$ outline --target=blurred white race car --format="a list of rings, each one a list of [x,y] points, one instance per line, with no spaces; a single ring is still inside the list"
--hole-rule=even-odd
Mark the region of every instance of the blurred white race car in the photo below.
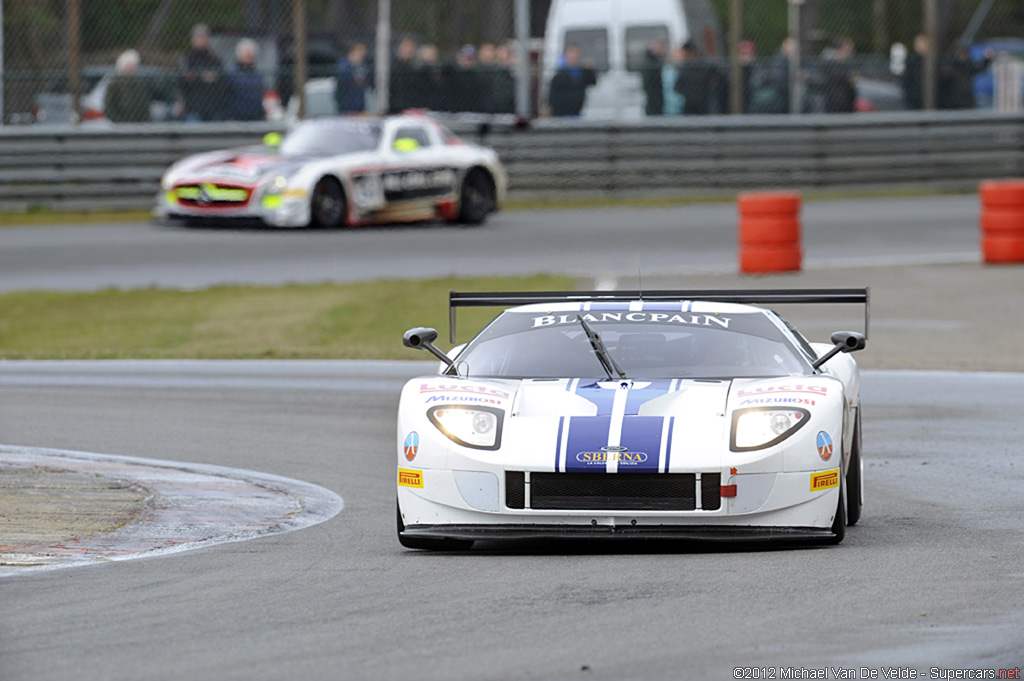
[[[439,375],[414,378],[403,388],[398,416],[397,453],[398,538],[405,547],[440,550],[466,549],[476,540],[528,538],[665,538],[707,540],[796,539],[838,544],[860,516],[862,500],[859,371],[849,353],[865,347],[865,334],[849,331],[834,333],[829,344],[812,344],[762,303],[863,303],[868,310],[868,289],[825,290],[496,293],[451,293],[451,310],[461,306],[509,306],[468,343],[445,354],[433,344],[438,332],[421,327],[405,332],[406,346],[430,351],[441,360]]]
[[[186,218],[207,223],[234,218],[258,219],[268,225],[282,227],[330,227],[440,219],[479,225],[501,204],[507,184],[506,174],[494,150],[464,142],[441,123],[425,115],[406,115],[380,118],[322,118],[302,122],[284,137],[269,134],[265,145],[193,155],[173,164],[163,175],[155,213],[160,219]]]

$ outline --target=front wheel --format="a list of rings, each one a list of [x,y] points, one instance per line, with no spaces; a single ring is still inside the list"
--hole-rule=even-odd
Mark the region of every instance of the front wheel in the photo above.
[[[462,551],[470,549],[474,542],[470,540],[405,537],[401,534],[405,529],[400,508],[396,498],[397,526],[398,540],[403,547],[411,549],[427,550],[432,551]]]
[[[460,209],[458,217],[458,221],[465,224],[476,225],[481,224],[495,207],[496,201],[496,191],[493,181],[486,172],[478,168],[474,168],[465,176],[460,193]]]
[[[341,185],[336,178],[326,176],[318,180],[314,188],[311,200],[311,225],[320,228],[334,228],[340,226],[344,220],[346,209],[346,199]]]
[[[825,540],[825,544],[839,544],[844,540],[846,532],[847,522],[847,494],[845,482],[841,477],[840,482],[840,488],[839,499],[835,516],[831,529],[833,533],[833,536]]]
[[[847,498],[847,525],[852,526],[856,525],[861,516],[863,497],[863,463],[861,453],[861,428],[859,412],[856,419],[849,466],[846,476]]]

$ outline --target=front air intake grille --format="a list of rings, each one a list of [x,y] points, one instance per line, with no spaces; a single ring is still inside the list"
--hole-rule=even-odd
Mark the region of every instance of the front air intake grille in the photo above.
[[[703,473],[701,476],[701,504],[702,510],[712,511],[721,509],[721,473]]]
[[[670,510],[691,511],[696,509],[696,476],[691,474],[625,473],[621,474],[595,473],[533,473],[530,478],[531,490],[531,509],[570,510]]]
[[[506,471],[505,476],[505,495],[506,507],[512,509],[524,509],[525,505],[525,476],[524,472],[518,471]]]

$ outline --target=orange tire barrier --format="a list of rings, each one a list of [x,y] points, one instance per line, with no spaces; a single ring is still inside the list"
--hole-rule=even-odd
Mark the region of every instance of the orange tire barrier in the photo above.
[[[801,270],[802,261],[801,232],[799,218],[801,199],[799,194],[791,192],[742,193],[738,198],[739,218],[739,256],[740,272],[750,274],[795,271]]]
[[[989,180],[981,183],[979,191],[982,207],[980,219],[981,235],[981,249],[984,263],[992,264],[1024,263],[1024,180]]]

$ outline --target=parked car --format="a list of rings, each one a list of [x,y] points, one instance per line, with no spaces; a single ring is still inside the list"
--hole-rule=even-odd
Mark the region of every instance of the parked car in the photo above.
[[[52,79],[36,97],[33,109],[33,119],[36,124],[68,124],[74,122],[69,74],[63,72]],[[81,121],[104,120],[104,103],[106,91],[115,74],[114,66],[83,67],[80,83],[81,96],[79,117]],[[152,121],[164,121],[173,119],[177,95],[175,87],[175,71],[168,69],[149,66],[140,66],[139,77],[145,79],[151,90],[150,117]]]
[[[1018,61],[1024,63],[1024,39],[1014,38],[1002,38],[972,44],[968,51],[970,58],[978,63],[984,59],[989,50],[997,54],[1005,54]],[[992,67],[974,77],[974,89],[978,108],[992,108],[994,105],[995,79]],[[1022,77],[1022,90],[1024,90],[1024,77]]]

